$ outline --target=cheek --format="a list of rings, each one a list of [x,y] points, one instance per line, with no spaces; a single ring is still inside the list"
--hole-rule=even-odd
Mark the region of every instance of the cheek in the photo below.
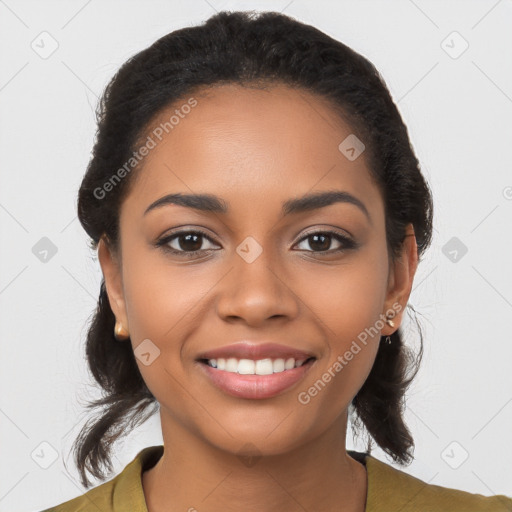
[[[134,250],[123,261],[124,291],[132,345],[141,374],[148,387],[156,398],[161,402],[165,395],[165,403],[170,407],[177,406],[186,395],[182,397],[182,383],[188,379],[186,361],[190,354],[185,354],[186,340],[194,336],[195,331],[200,328],[206,314],[205,308],[211,307],[208,301],[208,293],[220,277],[210,270],[201,272],[192,270],[191,266],[168,265],[164,257],[154,254],[154,251]],[[142,352],[150,352],[151,363],[147,365],[137,355]]]
[[[336,269],[330,268],[315,271],[313,287],[311,281],[312,276],[308,275],[300,285],[305,303],[321,321],[331,348],[342,350],[344,346],[378,321],[383,310],[388,279],[386,258],[373,258],[369,250],[356,255]]]
[[[387,259],[375,257],[368,251],[359,255],[338,270],[334,279],[332,268],[323,273],[317,273],[315,280],[316,287],[308,286],[307,303],[320,321],[327,344],[325,356],[320,360],[314,378],[309,384],[309,388],[303,387],[299,390],[298,401],[309,408],[310,412],[316,411],[313,416],[322,418],[326,425],[345,408],[362,386],[371,370],[379,347],[380,331],[384,325],[382,317],[387,281]]]
[[[186,271],[166,264],[164,258],[156,258],[147,252],[132,252],[123,262],[124,288],[132,345],[140,373],[147,386],[156,399],[169,410],[187,412],[182,419],[194,416],[194,403],[190,403],[190,395],[183,389],[187,376],[182,357],[182,342],[191,332],[190,326],[198,325],[199,320],[195,318],[200,308],[200,300],[207,290],[207,282],[190,279]],[[143,353],[149,353],[149,357],[144,360]]]
[[[187,324],[200,307],[201,299],[207,292],[210,286],[207,279],[201,279],[191,276],[190,267],[183,267],[167,265],[164,257],[155,257],[141,251],[139,255],[135,254],[129,256],[124,263],[124,288],[127,312],[134,341],[150,338],[157,343],[176,339],[182,325]]]

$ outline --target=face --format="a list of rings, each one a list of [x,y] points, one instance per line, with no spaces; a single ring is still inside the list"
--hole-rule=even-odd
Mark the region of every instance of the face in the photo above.
[[[393,263],[387,253],[383,199],[369,172],[364,153],[351,161],[337,148],[352,132],[324,99],[279,85],[266,90],[224,84],[194,96],[198,104],[179,120],[150,151],[120,210],[120,254],[112,254],[102,241],[98,249],[110,302],[117,319],[127,327],[136,356],[141,375],[160,404],[163,431],[185,430],[212,446],[234,453],[249,442],[264,454],[284,453],[346,422],[346,410],[369,374],[377,352],[381,335],[392,334],[398,326],[410,292],[416,266],[414,237],[407,237],[401,261]],[[210,201],[194,201],[195,208],[160,198],[177,194],[205,194]],[[382,322],[387,310],[396,313],[393,329]],[[154,121],[155,127],[171,117],[175,106]],[[304,197],[318,194],[320,199],[308,202]],[[321,193],[340,192],[329,200]],[[223,371],[221,359],[231,359]],[[269,375],[252,375],[255,369]]]

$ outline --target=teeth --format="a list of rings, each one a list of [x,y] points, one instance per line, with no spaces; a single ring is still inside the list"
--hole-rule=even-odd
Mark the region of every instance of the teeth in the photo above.
[[[233,373],[237,373],[245,375],[269,375],[275,373],[280,373],[303,365],[306,360],[296,360],[292,358],[285,359],[281,358],[273,359],[268,358],[259,360],[228,358],[208,359],[208,366]]]
[[[235,358],[230,358],[226,360],[225,370],[229,372],[237,372],[238,370],[238,365],[239,367],[238,360]]]
[[[255,374],[255,361],[247,359],[242,359],[238,361],[234,359],[235,363],[238,363],[232,371],[234,372],[238,372],[240,374],[245,374],[249,375],[251,374]],[[229,371],[229,369],[226,365],[226,370]]]
[[[273,371],[274,373],[283,372],[285,369],[285,360],[283,359],[276,359],[273,363]]]
[[[258,375],[268,375],[274,373],[275,369],[274,370],[275,363],[273,363],[271,359],[268,358],[266,359],[256,361],[255,366],[254,373]]]

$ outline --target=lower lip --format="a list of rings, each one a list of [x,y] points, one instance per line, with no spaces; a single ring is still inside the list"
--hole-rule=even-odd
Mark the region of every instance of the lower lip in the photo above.
[[[277,373],[266,375],[245,375],[221,370],[214,368],[203,362],[199,363],[202,369],[215,385],[223,391],[232,396],[248,399],[264,399],[273,397],[282,393],[292,387],[301,380],[316,360],[312,359],[306,363],[299,367]]]

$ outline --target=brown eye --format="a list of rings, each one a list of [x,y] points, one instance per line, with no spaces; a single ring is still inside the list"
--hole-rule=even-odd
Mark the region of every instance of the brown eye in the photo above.
[[[307,234],[306,236],[302,238],[298,245],[303,244],[306,242],[310,249],[304,248],[300,249],[310,252],[319,253],[325,252],[330,253],[334,253],[349,249],[355,248],[357,243],[345,236],[333,231],[318,231],[316,232]],[[339,245],[333,249],[330,248],[333,242],[335,242]]]
[[[203,244],[203,235],[195,233],[188,234],[182,234],[175,237],[178,242],[179,249],[187,252],[190,251],[195,251],[200,250]]]
[[[180,231],[164,237],[155,244],[159,247],[174,254],[181,255],[193,255],[200,252],[212,250],[215,245],[208,235],[201,231],[195,230],[191,230],[187,231]],[[206,247],[204,246],[207,241]]]

